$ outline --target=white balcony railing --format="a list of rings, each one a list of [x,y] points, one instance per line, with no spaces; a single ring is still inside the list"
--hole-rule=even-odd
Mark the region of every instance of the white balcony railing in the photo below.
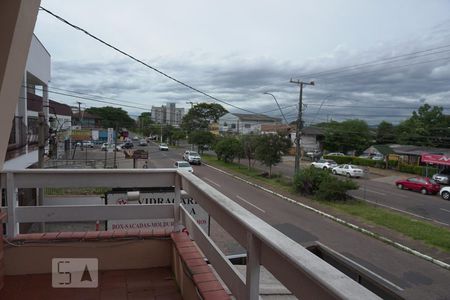
[[[1,174],[1,188],[6,188],[7,204],[7,237],[13,237],[18,234],[19,223],[42,222],[61,222],[124,219],[151,219],[174,218],[175,230],[180,229],[180,225],[187,227],[191,237],[197,243],[216,271],[237,299],[259,299],[259,276],[261,264],[267,269],[298,298],[305,299],[379,299],[378,297],[277,230],[195,176],[189,173],[179,172],[173,169],[89,170],[27,170]],[[47,206],[27,207],[18,205],[17,188],[74,188],[76,187],[142,188],[147,187],[175,187],[175,203],[155,205],[107,205]],[[183,190],[196,200],[221,226],[247,250],[247,269],[245,277],[232,265],[210,238],[202,231],[197,223],[180,204],[181,194]]]

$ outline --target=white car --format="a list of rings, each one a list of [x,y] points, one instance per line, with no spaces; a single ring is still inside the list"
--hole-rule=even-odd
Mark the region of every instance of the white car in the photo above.
[[[448,186],[441,188],[440,192],[439,193],[441,197],[445,200],[450,200],[450,187]]]
[[[345,156],[345,154],[338,152],[334,152],[326,154],[328,156]]]
[[[189,163],[185,161],[176,161],[174,166],[179,170],[182,171],[186,171],[188,172],[193,173],[193,169]]]
[[[193,151],[188,151],[190,150],[184,152],[183,159],[191,164],[196,164],[200,165],[201,163],[201,159],[200,155],[197,152]]]
[[[163,143],[162,142],[159,146],[159,150],[162,151],[168,151],[169,148],[168,148],[167,144]]]
[[[328,159],[321,159],[316,162],[314,162],[310,165],[316,168],[322,169],[325,170],[329,170],[333,169],[333,168],[338,166],[336,162],[332,160]]]
[[[344,164],[333,168],[332,171],[333,174],[338,175],[343,175],[349,177],[349,178],[354,177],[359,177],[357,178],[364,176],[364,170],[361,168],[357,166],[349,164]]]

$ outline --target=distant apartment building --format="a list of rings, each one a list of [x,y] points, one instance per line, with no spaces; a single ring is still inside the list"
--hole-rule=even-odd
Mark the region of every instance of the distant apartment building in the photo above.
[[[30,167],[38,161],[37,136],[37,132],[38,128],[32,117],[39,112],[43,112],[47,124],[49,124],[50,108],[48,97],[48,86],[51,76],[51,58],[49,53],[35,35],[33,35],[23,76],[18,103],[13,120],[13,124],[8,143],[7,153],[5,159],[4,169],[16,170]],[[42,100],[40,101],[39,105],[35,106],[35,111],[30,111],[29,107],[35,96],[39,96]]]
[[[171,125],[176,127],[180,125],[185,112],[184,108],[176,108],[176,103],[169,103],[160,107],[152,106],[151,116],[152,120],[156,123],[161,124]]]

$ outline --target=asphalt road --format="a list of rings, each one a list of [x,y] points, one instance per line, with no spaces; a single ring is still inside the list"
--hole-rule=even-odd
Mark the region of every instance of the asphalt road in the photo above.
[[[366,179],[358,180],[360,186],[359,190],[349,192],[351,195],[356,197],[359,199],[368,201],[372,203],[385,206],[413,216],[435,222],[442,225],[450,227],[450,201],[446,201],[436,195],[423,195],[417,192],[406,190],[399,190],[394,183],[394,178],[385,178],[385,180],[390,182],[380,182],[379,179],[368,180]]]
[[[378,205],[382,206],[422,219],[434,222],[441,225],[450,227],[450,201],[445,201],[438,195],[425,195],[407,190],[398,190],[394,183],[399,176],[384,177],[373,173],[368,173],[365,178],[357,179],[352,179],[360,185],[359,191],[350,191],[349,194],[359,199]],[[288,161],[280,163],[272,168],[272,173],[277,174],[279,173],[291,178],[294,174],[294,166],[293,162]],[[310,162],[302,161],[301,167],[310,167]],[[402,174],[400,177],[407,178],[415,175]],[[256,164],[256,166],[264,170],[264,166]]]
[[[194,167],[194,174],[221,192],[299,243],[305,245],[318,240],[322,243],[377,274],[381,277],[383,282],[407,299],[450,299],[450,272],[433,264],[348,228],[291,203],[285,201],[273,195],[248,185],[243,182],[226,175],[210,167],[203,165]],[[176,160],[180,160],[182,151],[171,149],[166,152],[153,151],[155,145],[150,145],[149,148],[153,154],[150,160],[150,167],[171,167]],[[242,251],[242,248],[236,247],[236,251]]]

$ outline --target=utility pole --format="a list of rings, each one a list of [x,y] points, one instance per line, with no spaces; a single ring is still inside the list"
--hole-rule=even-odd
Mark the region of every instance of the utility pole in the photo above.
[[[296,145],[296,149],[295,164],[294,169],[295,173],[299,172],[300,168],[300,158],[301,154],[300,143],[301,130],[303,129],[302,112],[302,105],[303,107],[302,99],[303,89],[303,85],[310,85],[314,86],[315,85],[314,81],[309,82],[309,83],[297,80],[295,82],[291,77],[290,82],[299,85],[300,89],[299,98],[299,105],[297,122],[296,131],[296,140],[295,138]]]
[[[81,105],[82,103],[78,101],[79,102],[76,102],[78,105],[79,121],[79,124],[77,124],[81,126]]]

